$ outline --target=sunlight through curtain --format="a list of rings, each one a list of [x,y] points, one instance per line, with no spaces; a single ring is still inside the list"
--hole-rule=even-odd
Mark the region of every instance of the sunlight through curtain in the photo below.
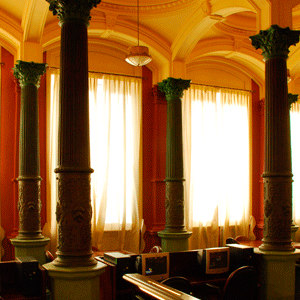
[[[297,103],[293,103],[290,112],[291,134],[291,140],[292,162],[293,184],[293,220],[296,225],[300,226],[300,155],[299,157],[300,149],[300,141],[298,131],[300,127],[300,103],[295,102]],[[296,241],[300,242],[300,230],[298,230],[296,234]]]
[[[184,162],[186,185],[185,191],[186,207],[186,221],[188,229],[194,232],[190,240],[190,248],[214,247],[223,244],[228,236],[248,235],[250,219],[250,152],[249,129],[249,92],[193,85],[185,93],[183,100],[183,130],[184,152]]]
[[[50,251],[53,255],[56,253],[57,245],[57,240],[58,236],[57,233],[56,210],[57,189],[56,180],[56,176],[53,170],[57,167],[58,137],[58,115],[59,107],[58,109],[59,93],[59,70],[52,69],[50,74],[50,78],[48,78],[48,86],[50,86],[50,93],[49,98],[47,102],[47,141],[48,139],[47,148],[47,178],[46,176],[47,184],[47,222],[43,229],[43,234],[48,237],[50,237],[50,241],[47,246]]]
[[[141,119],[141,79],[108,75],[101,76],[93,74],[89,77],[90,89],[91,160],[92,167],[94,171],[92,182],[93,216],[93,241],[97,248],[111,250],[125,248],[135,253],[139,253],[140,209],[142,205],[140,191],[140,141]]]
[[[92,222],[92,245],[101,250],[126,250],[139,253],[140,218],[141,212],[140,155],[141,105],[141,79],[108,75],[90,74],[89,79],[90,131],[91,167],[95,170],[92,174],[91,194],[93,211]],[[54,172],[57,162],[58,99],[59,74],[53,71],[51,78],[51,99],[49,133],[50,138],[49,149],[48,175],[49,181],[51,202],[49,210],[51,214],[49,217],[51,221],[47,226],[54,244],[50,246],[53,254],[56,250],[57,231],[55,214],[57,194],[56,189],[56,181]]]

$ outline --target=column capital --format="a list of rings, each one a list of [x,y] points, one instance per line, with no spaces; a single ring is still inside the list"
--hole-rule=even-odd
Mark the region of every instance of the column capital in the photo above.
[[[40,77],[45,73],[46,69],[46,64],[42,63],[27,62],[19,60],[18,59],[17,63],[13,69],[14,71],[14,75],[19,81],[21,87],[24,87],[29,84],[32,84],[39,88],[40,82]]]
[[[261,30],[259,34],[250,37],[253,46],[257,49],[262,49],[262,54],[266,60],[276,57],[282,57],[287,59],[289,52],[289,47],[292,45],[296,45],[299,41],[300,31],[292,30],[288,27],[282,28],[277,25],[273,25],[267,30]]]
[[[300,95],[296,94],[288,93],[288,99],[290,107],[291,109],[292,104],[298,101],[298,96]]]
[[[90,12],[92,8],[97,6],[102,0],[45,0],[50,3],[49,10],[53,12],[53,15],[57,15],[60,22],[58,23],[61,25],[68,21],[72,19],[80,19],[85,22],[88,27],[90,18],[91,20]]]
[[[179,79],[170,77],[157,84],[159,85],[159,89],[160,91],[165,93],[167,101],[176,98],[182,98],[183,94],[183,91],[189,88],[191,80],[184,80],[180,78]]]

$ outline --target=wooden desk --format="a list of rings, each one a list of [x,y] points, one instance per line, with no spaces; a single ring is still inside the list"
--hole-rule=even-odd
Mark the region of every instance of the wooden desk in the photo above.
[[[145,293],[154,297],[158,299],[175,300],[199,300],[199,299],[175,289],[170,287],[168,287],[154,280],[148,278],[139,274],[135,273],[136,274],[126,274],[122,277],[129,282],[135,285],[139,288]]]
[[[248,246],[251,246],[256,248],[260,246],[263,242],[260,240],[257,240],[253,241],[241,241],[238,243],[244,245]],[[300,243],[298,242],[292,242],[292,246],[295,248],[300,249]]]
[[[121,299],[119,300],[133,299],[136,289],[134,286],[122,279],[123,274],[119,274],[120,272],[117,265],[104,260],[103,256],[103,252],[101,253],[97,252],[95,255],[95,259],[107,265],[105,272],[101,275],[100,280],[100,290],[101,300],[112,300]],[[133,260],[137,255],[132,253],[126,252],[122,252],[125,254],[133,254]],[[97,256],[98,253],[102,256]],[[110,250],[106,252],[111,252]]]
[[[215,285],[223,286],[229,276],[229,272],[221,274],[213,274],[215,275],[206,274],[201,268],[197,260],[197,256],[198,250],[190,250],[192,251],[172,252],[169,253],[170,262],[169,271],[169,277],[180,276],[186,277],[191,283],[195,296],[201,299],[201,294],[207,283],[212,283]],[[100,287],[103,300],[120,299],[129,299],[131,295],[136,292],[136,287],[128,282],[125,282],[126,286],[118,283],[117,272],[117,266],[106,261],[100,256],[95,256],[96,259],[107,265],[106,271],[105,272],[100,279]],[[136,255],[133,255],[134,260]]]
[[[0,264],[0,295],[2,299],[21,300],[47,300],[46,287],[46,271],[42,266],[38,266],[38,272],[34,278],[29,276],[32,280],[29,284],[29,288],[27,292],[22,288],[21,275],[18,267],[22,263],[15,261],[2,261]],[[30,283],[36,283],[33,289],[30,289],[34,286]],[[28,281],[23,282],[28,284]]]

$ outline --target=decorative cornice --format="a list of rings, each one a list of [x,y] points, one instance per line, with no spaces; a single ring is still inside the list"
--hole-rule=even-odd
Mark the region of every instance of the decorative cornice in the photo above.
[[[19,81],[21,87],[23,87],[29,84],[34,84],[38,89],[40,82],[40,77],[45,73],[46,69],[46,64],[42,63],[27,62],[19,60],[18,59],[17,63],[13,69],[14,73],[14,75]]]
[[[147,13],[152,12],[156,14],[164,13],[169,11],[172,10],[176,10],[184,8],[190,5],[195,2],[197,1],[195,0],[176,0],[178,1],[163,2],[165,3],[150,5],[140,5],[139,8],[139,12],[142,13]],[[129,13],[136,14],[137,9],[135,5],[130,5],[114,3],[110,3],[103,1],[102,1],[100,7],[99,5],[99,9],[104,10],[117,11],[121,13]]]
[[[299,41],[300,31],[291,30],[290,27],[282,28],[277,25],[273,25],[267,30],[261,30],[259,34],[250,37],[252,44],[257,50],[258,48],[262,49],[264,58],[266,60],[276,57],[282,57],[287,59],[289,52],[289,47],[292,45],[296,45]]]
[[[102,0],[49,0],[45,0],[50,3],[49,10],[53,12],[53,15],[57,15],[57,16],[60,21],[60,25],[72,19],[80,19],[84,21],[87,26],[89,25],[89,20],[91,19],[90,12],[92,8],[97,6],[101,1]]]
[[[189,89],[191,80],[185,80],[170,77],[166,79],[159,83],[158,82],[159,90],[164,93],[165,93],[167,100],[173,99],[176,98],[182,98],[184,90]]]
[[[223,22],[219,22],[215,24],[215,26],[216,28],[224,33],[236,36],[247,37],[247,38],[250,36],[255,34],[255,31],[253,30],[248,30],[242,29],[235,27],[230,26]]]

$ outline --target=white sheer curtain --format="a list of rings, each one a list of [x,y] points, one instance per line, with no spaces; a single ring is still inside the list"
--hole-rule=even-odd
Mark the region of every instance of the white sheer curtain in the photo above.
[[[48,237],[50,237],[50,241],[48,247],[52,254],[55,255],[57,246],[57,234],[56,211],[57,188],[56,183],[56,178],[54,170],[57,166],[58,136],[58,115],[59,109],[58,105],[59,97],[59,70],[51,69],[50,76],[48,79],[47,85],[50,86],[49,100],[47,104],[47,142],[47,179],[47,222],[43,229],[43,234]]]
[[[139,252],[139,239],[141,219],[141,212],[140,153],[141,107],[141,79],[136,78],[105,75],[90,74],[89,83],[91,166],[94,170],[92,177],[92,204],[93,208],[92,225],[92,231],[93,245],[100,250],[127,250],[137,253]],[[53,171],[56,167],[57,137],[57,115],[59,77],[58,73],[53,73],[51,77],[51,99],[49,133],[50,137],[49,150],[48,176],[51,189],[50,195],[51,199],[48,210],[50,221],[47,228],[52,240],[51,251],[55,254],[57,235],[55,212],[56,208],[56,179]]]
[[[295,102],[297,103],[293,103],[290,112],[291,134],[291,139],[292,161],[293,185],[293,220],[296,225],[300,226],[300,155],[299,157],[300,149],[300,139],[298,131],[300,127],[300,103]],[[300,229],[296,233],[296,241],[300,241]]]
[[[224,244],[227,237],[232,236],[249,234],[250,214],[250,152],[249,129],[249,92],[193,85],[185,93],[183,100],[183,122],[184,162],[186,185],[185,191],[187,224],[188,229],[194,231],[190,240],[190,248],[197,248],[212,247]]]
[[[93,235],[94,245],[99,249],[105,250],[124,249],[139,253],[140,208],[142,207],[140,186],[140,141],[141,119],[141,80],[136,78],[105,75],[100,77],[94,74],[90,79],[90,106],[91,140],[91,163],[94,170],[92,186],[93,212]]]

